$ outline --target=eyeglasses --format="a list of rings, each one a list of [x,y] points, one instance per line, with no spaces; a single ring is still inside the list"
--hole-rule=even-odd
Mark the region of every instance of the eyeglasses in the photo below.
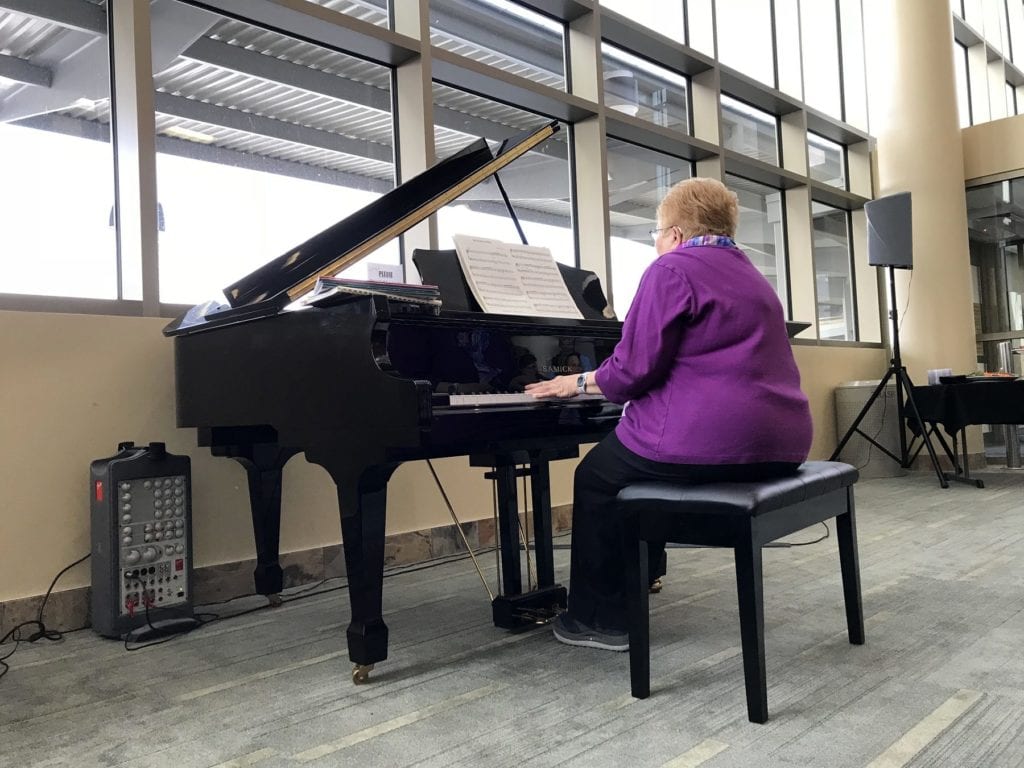
[[[652,239],[656,241],[659,233],[668,230],[672,229],[677,225],[670,225],[668,226],[649,230],[649,234]]]

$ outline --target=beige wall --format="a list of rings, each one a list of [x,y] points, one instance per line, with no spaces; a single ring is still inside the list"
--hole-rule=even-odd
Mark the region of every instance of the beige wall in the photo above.
[[[0,359],[4,360],[0,388],[4,427],[0,434],[0,486],[5,490],[0,541],[0,601],[43,594],[56,572],[90,550],[88,478],[89,461],[114,454],[118,441],[164,441],[172,453],[187,454],[192,458],[194,534],[197,566],[252,558],[253,550],[245,473],[236,462],[214,457],[196,446],[195,430],[175,428],[173,393],[172,343],[161,335],[163,319],[0,311]],[[326,472],[296,456],[286,467],[281,549],[290,552],[340,541],[336,496]],[[814,457],[827,457],[835,443],[831,390],[836,382],[879,376],[886,366],[883,350],[805,347],[795,349],[815,415]],[[389,486],[389,533],[418,530],[450,523],[449,515],[424,463],[418,462],[400,467]],[[434,464],[461,520],[481,519],[491,515],[491,487],[463,456]],[[573,461],[562,461],[552,466],[552,503],[570,503]],[[57,591],[89,584],[87,562],[62,577]]]
[[[798,345],[794,347],[795,357],[801,372],[801,385],[810,400],[814,429],[814,433],[810,456],[813,459],[828,459],[838,442],[835,425],[833,390],[840,383],[873,379],[877,382],[886,370],[889,362],[886,350],[879,348]]]
[[[1024,114],[966,128],[962,131],[964,178],[969,181],[1007,174],[1018,176],[1024,175]]]

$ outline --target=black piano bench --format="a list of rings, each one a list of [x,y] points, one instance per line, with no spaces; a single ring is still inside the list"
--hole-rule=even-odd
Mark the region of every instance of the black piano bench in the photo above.
[[[629,603],[629,652],[632,695],[637,698],[647,698],[650,691],[649,620],[647,568],[647,541],[727,547],[734,550],[747,707],[750,721],[764,724],[768,719],[763,610],[762,547],[771,541],[835,517],[849,640],[854,645],[864,644],[864,628],[857,549],[853,486],[859,477],[856,468],[840,462],[813,461],[802,464],[795,475],[765,482],[725,483],[686,486],[660,482],[643,482],[626,487],[617,495],[625,517],[625,556]]]

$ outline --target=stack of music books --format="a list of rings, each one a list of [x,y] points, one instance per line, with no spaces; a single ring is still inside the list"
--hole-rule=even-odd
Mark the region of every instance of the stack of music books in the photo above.
[[[440,291],[437,285],[417,284],[353,279],[338,277],[320,277],[306,303],[316,304],[328,296],[349,295],[380,295],[395,300],[438,307],[442,304]]]

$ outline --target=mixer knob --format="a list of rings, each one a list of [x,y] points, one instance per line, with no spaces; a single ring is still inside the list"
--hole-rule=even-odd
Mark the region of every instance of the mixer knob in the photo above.
[[[127,563],[131,564],[135,564],[139,562],[140,558],[140,554],[138,550],[132,549],[127,554],[125,559]]]
[[[152,547],[146,547],[143,551],[142,555],[143,559],[147,562],[151,562],[155,560],[159,557],[159,552],[156,548]]]

